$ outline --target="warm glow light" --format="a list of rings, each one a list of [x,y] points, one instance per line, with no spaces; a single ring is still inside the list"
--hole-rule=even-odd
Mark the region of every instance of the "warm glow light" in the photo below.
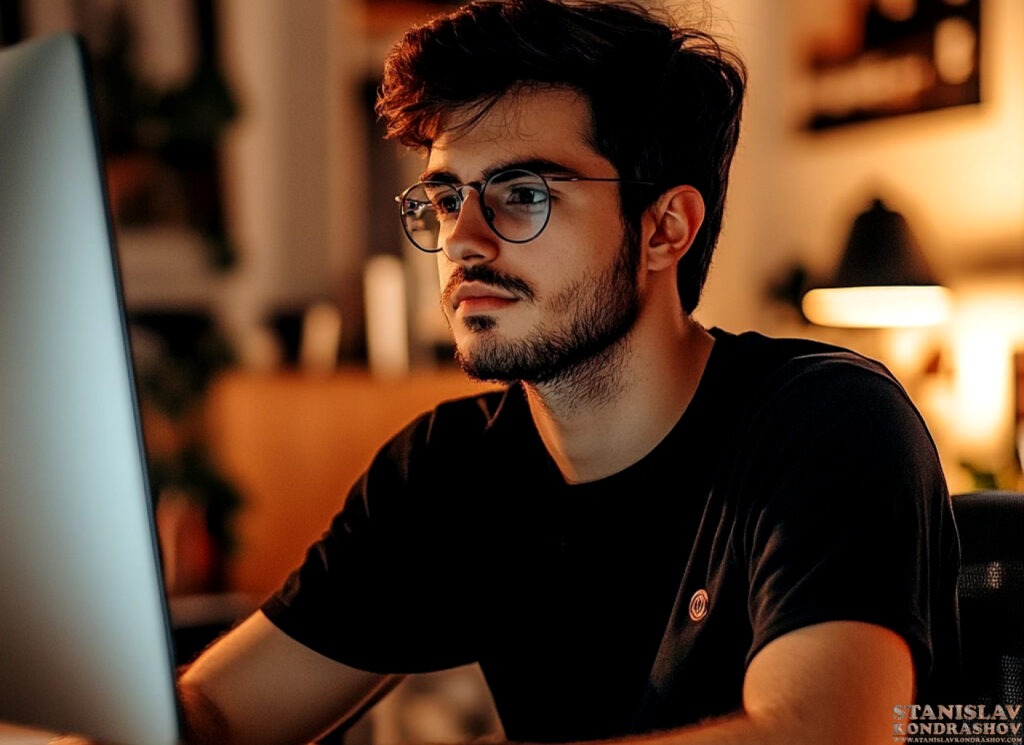
[[[995,469],[1003,467],[1012,452],[1014,437],[1014,417],[1012,351],[1024,342],[1024,282],[1005,282],[991,281],[958,290],[955,319],[952,328],[952,345],[955,379],[957,445],[961,457],[977,466]]]
[[[950,315],[951,297],[948,289],[938,286],[872,286],[861,287],[824,288],[812,290],[805,295],[802,305],[804,314],[813,323],[824,326],[873,328],[929,326],[945,322]]]

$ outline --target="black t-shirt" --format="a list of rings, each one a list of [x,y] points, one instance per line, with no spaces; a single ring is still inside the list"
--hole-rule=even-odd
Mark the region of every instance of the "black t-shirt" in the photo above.
[[[693,400],[670,434],[642,460],[610,478],[567,486],[539,438],[520,388],[445,403],[411,423],[380,451],[306,561],[262,608],[285,632],[318,652],[358,668],[382,672],[420,672],[479,662],[509,738],[522,741],[562,741],[603,738],[679,726],[739,709],[745,665],[771,640],[802,626],[834,620],[860,620],[893,629],[907,640],[915,658],[921,702],[947,698],[958,661],[955,600],[957,548],[946,487],[931,438],[903,390],[881,366],[845,350],[801,340],[774,340],[752,333],[735,336],[715,329],[716,343]]]

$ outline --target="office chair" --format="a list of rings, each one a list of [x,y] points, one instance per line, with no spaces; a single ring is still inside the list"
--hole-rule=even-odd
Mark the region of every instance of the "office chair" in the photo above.
[[[1003,491],[985,491],[954,496],[952,500],[954,515],[961,542],[961,566],[958,588],[960,609],[964,683],[967,702],[993,704],[1024,704],[1024,493]]]

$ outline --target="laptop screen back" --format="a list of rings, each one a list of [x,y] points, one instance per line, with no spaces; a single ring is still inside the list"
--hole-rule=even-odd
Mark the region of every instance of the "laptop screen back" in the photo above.
[[[179,732],[173,682],[173,661],[119,281],[81,45],[73,35],[58,35],[0,50],[0,719],[62,732],[75,732],[106,741],[164,745],[177,742]]]

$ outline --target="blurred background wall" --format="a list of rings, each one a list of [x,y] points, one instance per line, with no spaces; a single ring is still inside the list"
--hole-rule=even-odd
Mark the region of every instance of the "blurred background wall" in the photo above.
[[[199,462],[231,511],[243,504],[235,534],[244,545],[270,546],[284,523],[306,524],[300,538],[315,535],[378,440],[438,397],[471,389],[451,367],[447,333],[437,308],[434,262],[404,243],[391,198],[416,177],[421,161],[383,139],[371,107],[383,57],[404,29],[456,3],[392,0],[0,0],[0,37],[5,43],[66,28],[82,32],[101,63],[108,89],[101,114],[118,124],[106,149],[129,310],[137,322],[139,360],[153,370],[148,422],[151,451],[179,455],[166,483],[194,488],[182,474]],[[674,13],[709,26],[740,51],[750,69],[749,96],[721,242],[698,318],[707,325],[813,337],[841,343],[882,359],[904,382],[935,434],[953,491],[1020,484],[1020,362],[1024,341],[1024,5],[1016,0],[682,0],[665,4]],[[854,219],[876,197],[905,216],[936,275],[953,293],[954,314],[944,323],[920,328],[837,329],[809,324],[799,310],[800,294],[834,272]],[[233,584],[265,590],[296,556],[297,536],[285,542],[284,557],[235,573]],[[328,476],[315,469],[340,448],[350,455]],[[378,415],[398,391],[417,391],[389,416]],[[364,435],[334,431],[339,418]],[[297,484],[286,505],[273,493]]]

